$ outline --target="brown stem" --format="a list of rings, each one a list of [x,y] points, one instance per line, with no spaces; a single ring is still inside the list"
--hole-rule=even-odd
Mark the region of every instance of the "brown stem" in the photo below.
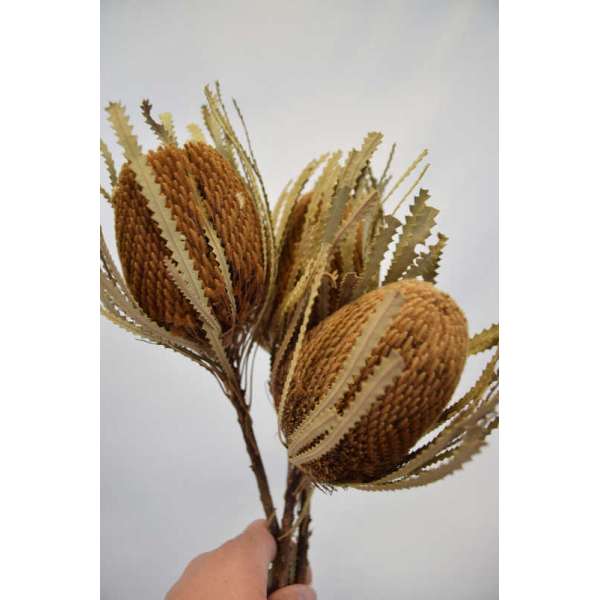
[[[302,492],[300,498],[300,511],[304,513],[304,517],[300,523],[297,542],[297,551],[296,570],[294,583],[308,583],[308,558],[309,540],[311,533],[309,528],[311,520],[310,509],[310,495],[309,490],[305,488]]]
[[[298,497],[298,488],[303,476],[300,471],[288,463],[288,468],[287,485],[284,499],[285,501],[281,527],[281,532],[278,542],[278,551],[273,566],[271,581],[273,586],[270,592],[288,585],[290,578],[290,572],[294,548],[294,544],[292,538],[292,529],[294,518],[294,514]]]
[[[259,492],[260,499],[269,525],[269,530],[276,540],[280,535],[280,530],[272,497],[266,473],[262,459],[254,433],[252,419],[245,400],[244,392],[238,382],[234,385],[229,385],[230,399],[236,411],[249,458],[251,462],[251,468],[255,476]]]

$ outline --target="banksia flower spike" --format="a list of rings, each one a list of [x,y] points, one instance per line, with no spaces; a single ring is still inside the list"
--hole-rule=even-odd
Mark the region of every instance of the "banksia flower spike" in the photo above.
[[[289,191],[284,191],[275,214],[279,270],[271,316],[272,331],[262,339],[272,355],[271,385],[281,433],[291,464],[317,485],[382,490],[410,487],[434,481],[455,470],[479,450],[489,432],[497,426],[497,351],[472,389],[452,404],[451,400],[469,355],[496,347],[499,339],[496,325],[469,340],[466,317],[452,299],[434,286],[446,237],[440,233],[432,244],[428,244],[438,211],[428,204],[429,194],[424,188],[417,192],[403,223],[394,214],[420,183],[429,165],[425,165],[390,214],[385,205],[428,154],[424,150],[389,190],[392,150],[382,177],[374,178],[370,161],[382,135],[370,133],[360,149],[352,151],[341,165],[339,152],[310,163]],[[301,190],[321,163],[326,165],[309,193]],[[389,249],[392,258],[384,272],[384,257]],[[415,449],[420,439],[437,435]]]
[[[144,153],[140,147],[123,106],[113,102],[107,107],[108,117],[126,159],[118,175],[106,145],[102,142],[101,150],[108,167],[113,188],[111,193],[105,192],[114,209],[117,246],[124,275],[119,274],[104,242],[101,249],[101,276],[103,311],[111,320],[142,337],[181,352],[205,365],[221,379],[232,377],[232,366],[243,359],[252,328],[256,325],[274,282],[272,236],[266,196],[253,156],[245,150],[235,135],[220,98],[206,88],[208,104],[203,107],[204,120],[216,146],[208,145],[198,125],[188,126],[193,138],[182,145],[178,144],[170,113],[162,114],[155,122],[148,100],[142,103],[142,115],[162,143],[157,149]]]

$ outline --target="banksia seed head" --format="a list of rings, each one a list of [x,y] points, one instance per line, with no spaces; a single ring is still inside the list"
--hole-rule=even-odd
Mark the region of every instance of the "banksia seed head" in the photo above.
[[[296,450],[290,454],[291,461],[324,440],[333,432],[306,431],[306,422],[325,395],[334,385],[358,340],[369,326],[369,317],[391,294],[400,296],[400,304],[383,333],[373,344],[355,379],[351,380],[334,404],[334,421],[351,411],[362,387],[366,386],[379,365],[386,360],[390,365],[390,373],[383,387],[373,389],[369,400],[370,408],[343,436],[337,444],[315,459],[300,465],[316,482],[335,484],[373,481],[393,471],[417,441],[436,420],[449,402],[458,383],[466,360],[469,343],[466,320],[461,310],[452,299],[429,283],[412,279],[390,284],[366,294],[335,312],[308,333],[294,371],[281,419],[281,427],[288,441],[288,451],[296,444]],[[276,404],[280,403],[286,367],[273,374],[273,388]],[[294,437],[304,423],[303,435]]]
[[[266,278],[259,217],[244,185],[228,161],[209,145],[199,142],[189,142],[180,148],[168,145],[147,153],[147,159],[170,209],[197,271],[204,285],[204,291],[223,332],[223,340],[226,345],[233,340],[237,331],[249,325],[256,317],[264,296]],[[125,279],[135,299],[152,320],[176,334],[194,341],[201,341],[204,335],[198,314],[170,277],[165,262],[171,256],[132,169],[126,163],[121,170],[114,194],[116,239]],[[220,240],[226,261],[230,283],[226,281],[219,260],[206,234],[205,224],[206,218]]]

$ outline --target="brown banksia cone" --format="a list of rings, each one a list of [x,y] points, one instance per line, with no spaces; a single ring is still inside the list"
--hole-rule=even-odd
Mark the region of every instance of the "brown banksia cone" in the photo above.
[[[182,235],[194,267],[204,286],[204,292],[221,327],[225,346],[235,338],[235,332],[246,328],[255,319],[264,296],[266,273],[263,257],[259,216],[245,186],[231,165],[213,148],[205,143],[192,141],[180,148],[168,145],[147,153],[147,160],[174,219],[178,232]],[[171,255],[133,170],[126,162],[121,170],[113,197],[117,245],[125,279],[135,299],[152,320],[176,334],[195,342],[204,339],[203,325],[197,312],[172,279],[166,264]]]
[[[438,418],[449,402],[458,383],[467,357],[469,341],[465,316],[452,299],[429,283],[412,279],[390,284],[369,293],[338,310],[309,332],[299,352],[298,362],[291,378],[280,424],[287,441],[290,461],[304,470],[316,483],[337,484],[373,481],[390,473],[399,465],[413,446]],[[279,373],[274,373],[272,385],[277,407],[281,401],[288,362]]]

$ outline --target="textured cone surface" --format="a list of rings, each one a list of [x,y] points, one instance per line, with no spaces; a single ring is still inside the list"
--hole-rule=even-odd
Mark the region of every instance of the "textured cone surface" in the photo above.
[[[360,386],[380,360],[394,349],[398,350],[405,364],[394,383],[381,392],[381,396],[366,415],[348,432],[336,447],[323,456],[302,466],[316,481],[335,484],[368,481],[382,477],[395,469],[411,448],[440,414],[450,400],[459,380],[466,360],[468,344],[467,323],[461,310],[450,297],[428,283],[415,280],[406,280],[379,288],[340,309],[309,332],[299,359],[282,419],[282,429],[288,437],[300,424],[314,406],[332,385],[369,316],[386,294],[394,290],[400,290],[404,301],[390,327],[373,349],[357,381],[351,383],[347,393],[338,401],[336,408],[340,414],[351,404]],[[274,374],[275,399],[278,404],[285,373]]]
[[[230,164],[211,147],[203,143],[189,142],[182,148],[167,146],[148,153],[148,159],[191,256],[215,315],[230,340],[233,324],[230,303],[218,263],[204,234],[203,221],[193,189],[194,184],[204,203],[204,208],[221,242],[229,267],[237,310],[236,328],[246,326],[263,298],[265,276],[259,218],[244,185]],[[115,196],[115,225],[118,250],[126,281],[138,303],[153,320],[177,334],[196,341],[203,339],[201,323],[192,306],[171,280],[163,261],[171,255],[131,169],[126,163],[121,170]]]

